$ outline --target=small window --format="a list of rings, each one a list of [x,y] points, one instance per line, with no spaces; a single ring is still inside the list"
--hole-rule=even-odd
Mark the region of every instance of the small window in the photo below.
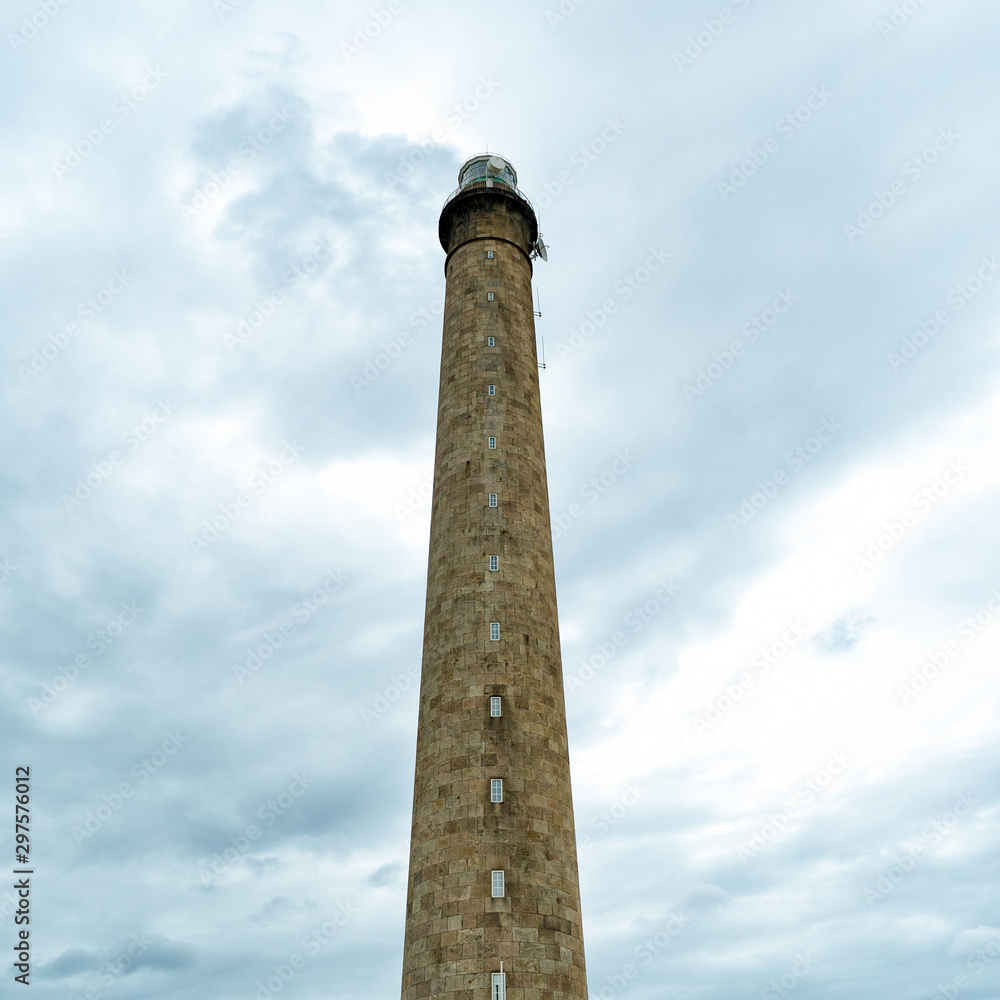
[[[499,973],[492,973],[492,1000],[506,1000],[506,995],[505,974],[501,972]]]
[[[495,346],[495,338],[491,336],[492,337],[488,337],[488,346],[492,347]]]
[[[505,896],[505,872],[502,870],[493,870],[491,874],[492,876],[492,898],[500,898]]]
[[[494,299],[494,293],[489,291],[488,296],[488,301],[493,301]]]
[[[503,802],[503,783],[502,779],[496,778],[491,780],[491,803],[499,803]]]
[[[489,259],[493,259],[494,255],[494,251],[490,250],[488,251],[487,252],[487,258]]]
[[[500,623],[494,622],[490,624],[490,641],[498,641],[500,638]]]
[[[489,507],[494,508],[498,507],[498,494],[494,493],[489,493]]]
[[[496,437],[491,436],[488,440],[488,445],[489,449],[496,449]]]
[[[488,385],[488,395],[492,396],[496,396],[496,385]]]
[[[499,559],[498,555],[489,555],[489,567],[490,571],[498,571],[499,567]]]
[[[501,717],[502,712],[501,703],[501,696],[490,696],[490,717]]]

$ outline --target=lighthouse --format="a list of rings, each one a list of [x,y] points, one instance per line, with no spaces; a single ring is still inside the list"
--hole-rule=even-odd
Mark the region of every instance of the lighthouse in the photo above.
[[[482,153],[461,166],[458,189],[444,203],[439,222],[446,283],[401,1000],[586,1000],[587,989],[532,296],[533,260],[546,254],[532,205],[518,189],[515,168],[502,157]]]

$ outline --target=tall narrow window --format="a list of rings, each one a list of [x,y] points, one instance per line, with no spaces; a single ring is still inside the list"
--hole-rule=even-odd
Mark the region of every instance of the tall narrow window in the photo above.
[[[499,803],[503,802],[503,784],[502,779],[496,778],[498,779],[491,779],[491,803]]]
[[[495,338],[493,337],[488,337],[488,346],[492,347],[495,346]]]
[[[494,508],[498,507],[498,494],[494,493],[489,493],[489,507]]]
[[[502,704],[500,696],[490,696],[490,717],[501,717],[502,711]]]
[[[492,898],[499,898],[505,896],[505,872],[502,870],[493,870],[491,874],[492,876]]]
[[[496,437],[491,436],[488,440],[489,449],[496,449]]]
[[[494,293],[489,291],[488,296],[488,301],[493,301],[494,299]]]
[[[490,641],[498,641],[500,638],[500,623],[494,622],[490,624]]]
[[[505,974],[501,972],[497,973],[492,973],[492,1000],[506,1000],[506,995]]]
[[[496,385],[488,385],[488,395],[492,396],[496,396]]]
[[[489,259],[493,259],[494,255],[494,251],[490,250],[488,251],[487,252],[487,258]]]
[[[490,571],[498,571],[499,567],[499,557],[496,555],[489,555],[489,567]]]

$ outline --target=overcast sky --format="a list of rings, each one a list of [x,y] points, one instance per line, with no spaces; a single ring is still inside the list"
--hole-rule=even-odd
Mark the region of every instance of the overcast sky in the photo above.
[[[982,0],[630,3],[573,0],[484,4],[231,0],[9,0],[0,16],[3,148],[0,164],[1,463],[0,470],[0,729],[11,819],[15,765],[32,768],[32,986],[35,999],[356,1000],[399,995],[443,292],[437,217],[463,159],[488,147],[513,161],[551,251],[535,270],[547,367],[541,377],[589,982],[595,998],[994,1000],[1000,996],[998,654],[1000,650],[1000,297],[996,5]],[[6,995],[13,995],[14,888],[0,890]]]

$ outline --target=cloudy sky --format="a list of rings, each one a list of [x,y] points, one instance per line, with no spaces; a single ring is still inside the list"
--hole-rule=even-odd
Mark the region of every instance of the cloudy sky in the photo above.
[[[14,818],[14,767],[31,767],[32,985],[37,1000],[393,998],[399,991],[443,289],[437,217],[463,159],[488,147],[512,159],[552,252],[536,269],[546,362],[542,386],[589,978],[592,998],[1000,998],[998,653],[1000,649],[1000,297],[996,5],[982,0],[631,3],[574,0],[480,4],[231,0],[9,0],[0,16],[3,141],[0,229],[2,440],[0,550],[0,727],[8,816]],[[14,875],[0,898],[6,993],[13,995]]]

